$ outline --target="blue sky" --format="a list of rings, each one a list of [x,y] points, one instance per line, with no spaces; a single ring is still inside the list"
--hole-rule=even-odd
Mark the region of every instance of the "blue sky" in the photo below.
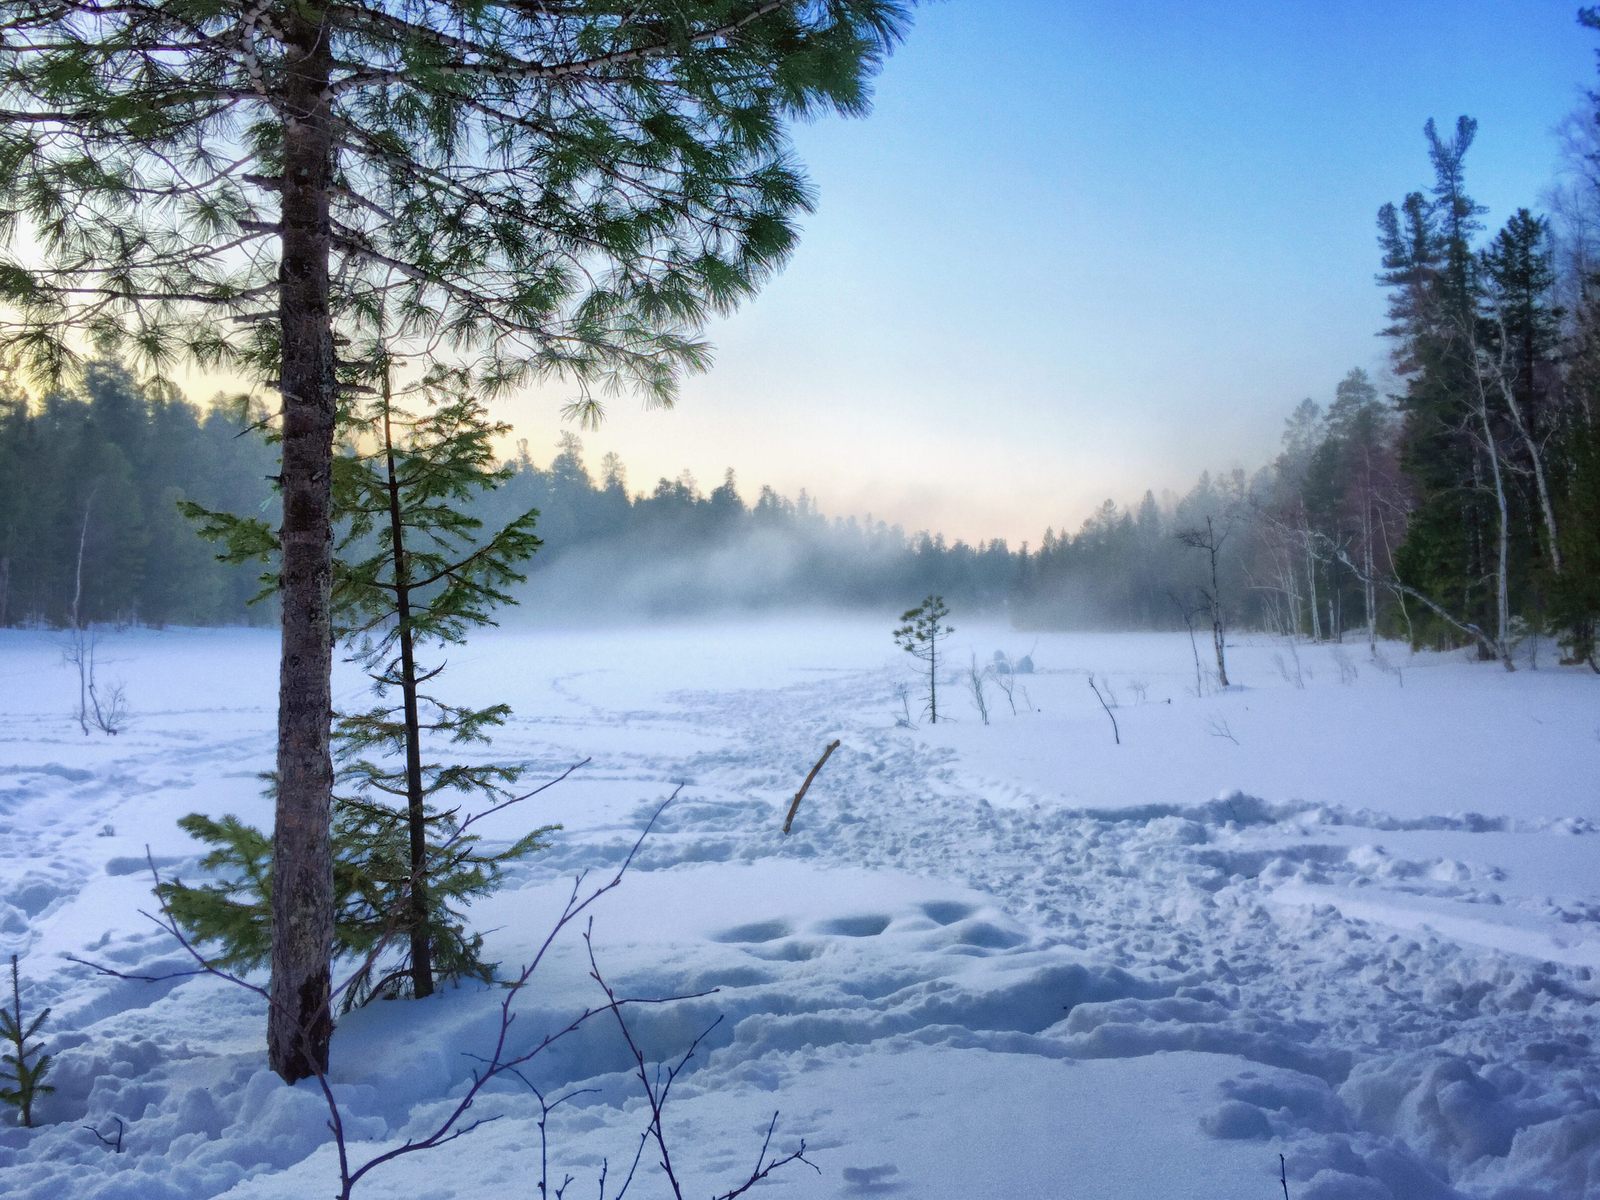
[[[1571,2],[1242,2],[946,0],[925,6],[879,82],[875,113],[863,121],[824,120],[798,129],[795,141],[821,196],[794,261],[750,306],[710,328],[717,366],[687,382],[675,411],[646,413],[625,397],[614,402],[605,428],[584,438],[591,462],[616,449],[636,490],[688,467],[708,489],[732,466],[748,499],[763,482],[791,494],[806,486],[830,514],[865,513],[962,537],[1037,541],[1045,526],[1075,528],[1100,500],[1136,501],[1145,487],[1185,490],[1202,469],[1255,468],[1274,454],[1283,419],[1302,396],[1325,400],[1350,367],[1384,370],[1374,217],[1378,206],[1430,181],[1422,125],[1431,115],[1447,130],[1463,112],[1481,123],[1467,166],[1469,187],[1496,227],[1520,204],[1536,208],[1557,164],[1556,126],[1595,81],[1595,35],[1577,26]],[[505,410],[542,462],[555,442],[556,396],[531,396]]]

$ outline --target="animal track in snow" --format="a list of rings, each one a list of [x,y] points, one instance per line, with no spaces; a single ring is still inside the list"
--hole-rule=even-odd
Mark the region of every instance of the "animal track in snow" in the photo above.
[[[728,943],[762,944],[789,936],[794,931],[786,922],[779,920],[769,920],[731,928],[713,936],[713,940]]]
[[[891,918],[877,913],[836,918],[822,923],[816,927],[818,932],[853,938],[873,937],[883,933],[891,923]]]
[[[960,902],[948,901],[934,901],[922,904],[921,909],[930,919],[941,925],[949,925],[965,919],[973,914],[976,910],[974,906]]]

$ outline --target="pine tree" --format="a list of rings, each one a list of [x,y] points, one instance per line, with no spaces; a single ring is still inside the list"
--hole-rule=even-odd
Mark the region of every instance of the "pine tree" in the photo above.
[[[668,401],[681,372],[705,365],[702,322],[752,294],[790,252],[811,192],[789,156],[785,122],[819,111],[864,112],[870,80],[907,18],[900,0],[653,0],[621,6],[598,0],[552,5],[306,0],[140,0],[112,7],[69,0],[28,0],[7,6],[7,48],[0,71],[0,230],[30,255],[0,262],[0,299],[15,310],[0,339],[47,376],[72,366],[74,335],[131,348],[159,370],[183,356],[254,370],[283,396],[279,741],[274,860],[286,886],[278,887],[268,1041],[271,1066],[291,1082],[326,1069],[332,912],[330,704],[331,483],[340,346],[391,312],[410,351],[438,345],[485,360],[484,377],[504,387],[544,374],[578,384],[630,385]],[[586,389],[574,411],[592,417],[599,409]]]
[[[1335,399],[1328,411],[1328,455],[1332,461],[1334,510],[1341,529],[1349,532],[1338,537],[1362,568],[1357,575],[1370,648],[1375,648],[1380,619],[1378,580],[1393,573],[1392,550],[1399,543],[1402,530],[1400,522],[1405,507],[1394,458],[1394,418],[1364,370],[1355,369],[1337,385]]]
[[[1600,405],[1595,404],[1592,391],[1589,409],[1575,409],[1562,439],[1563,454],[1568,464],[1568,476],[1560,504],[1565,569],[1552,595],[1552,616],[1560,623],[1570,662],[1585,662],[1600,673]]]
[[[1552,588],[1551,614],[1562,630],[1562,638],[1570,662],[1585,662],[1600,673],[1600,297],[1592,260],[1577,254],[1566,268],[1568,292],[1573,298],[1564,386],[1564,403],[1549,437],[1562,572]],[[1583,157],[1585,183],[1580,185],[1578,221],[1592,220],[1600,200],[1591,172],[1593,161],[1592,143]],[[1600,8],[1586,7],[1578,11],[1578,22],[1589,30],[1600,30]],[[1590,90],[1588,124],[1591,136],[1600,119],[1600,91]]]
[[[939,652],[940,643],[955,631],[953,627],[941,623],[950,613],[941,596],[929,594],[921,604],[902,613],[901,625],[896,628],[893,635],[898,646],[927,664],[927,699],[925,707],[932,725],[938,722],[937,693]]]
[[[1276,480],[1279,488],[1275,517],[1294,542],[1287,550],[1284,576],[1293,622],[1298,630],[1300,602],[1303,596],[1307,617],[1305,630],[1314,641],[1323,641],[1323,625],[1319,594],[1319,563],[1313,547],[1326,515],[1324,497],[1316,494],[1320,477],[1318,451],[1326,438],[1326,422],[1320,406],[1308,397],[1299,403],[1287,421],[1282,438],[1283,449],[1275,463]],[[1299,588],[1301,568],[1304,572],[1305,592]]]

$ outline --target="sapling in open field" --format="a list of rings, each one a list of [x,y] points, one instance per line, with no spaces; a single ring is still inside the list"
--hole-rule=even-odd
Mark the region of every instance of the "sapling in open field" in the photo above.
[[[926,696],[924,711],[928,714],[930,724],[938,724],[937,690],[941,643],[954,633],[954,627],[942,624],[949,611],[940,596],[928,595],[922,603],[902,614],[901,623],[894,631],[896,645],[927,665]]]
[[[37,1099],[54,1091],[54,1087],[44,1082],[54,1060],[35,1040],[40,1029],[52,1011],[47,1006],[28,1018],[22,1007],[18,956],[12,953],[10,960],[11,1005],[0,1009],[0,1039],[10,1046],[0,1057],[0,1101],[16,1109],[18,1122],[27,1128],[34,1124],[34,1104]]]

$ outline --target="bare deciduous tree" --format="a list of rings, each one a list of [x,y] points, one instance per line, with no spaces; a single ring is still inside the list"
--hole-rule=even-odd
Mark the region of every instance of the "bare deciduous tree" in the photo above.
[[[989,710],[985,688],[991,674],[990,668],[980,668],[977,663],[975,654],[973,654],[965,678],[974,706],[978,712],[982,722],[986,727],[989,723]]]
[[[94,631],[86,626],[81,614],[84,578],[84,561],[96,491],[92,488],[85,502],[79,533],[74,576],[74,591],[69,613],[70,627],[63,653],[64,660],[77,671],[79,690],[78,703],[74,716],[86,737],[92,727],[113,737],[126,725],[127,714],[125,688],[120,682],[101,688],[96,675],[97,640]]]
[[[1209,572],[1209,583],[1198,585],[1197,590],[1204,601],[1211,623],[1219,687],[1230,687],[1226,669],[1225,650],[1226,615],[1219,582],[1218,559],[1222,548],[1234,528],[1234,517],[1231,511],[1224,521],[1222,530],[1218,533],[1212,516],[1206,515],[1204,529],[1193,527],[1180,531],[1176,536],[1183,545],[1206,553]]]
[[[1120,731],[1115,717],[1112,711],[1112,706],[1107,703],[1095,681],[1093,674],[1090,673],[1088,680],[1090,686],[1112,724],[1115,744],[1120,745]]]

